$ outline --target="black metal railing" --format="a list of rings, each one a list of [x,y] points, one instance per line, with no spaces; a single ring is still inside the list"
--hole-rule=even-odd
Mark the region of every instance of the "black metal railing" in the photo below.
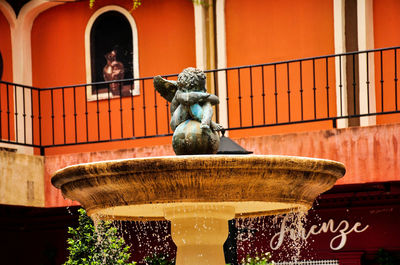
[[[226,68],[206,71],[209,89],[219,95],[221,103],[216,110],[217,121],[224,123],[229,131],[239,132],[249,129],[254,130],[282,125],[320,123],[323,128],[335,128],[339,119],[350,124],[363,123],[362,119],[369,116],[379,117],[378,123],[400,121],[400,115],[386,115],[399,113],[398,76],[398,51],[400,47],[387,48],[307,58],[262,64]],[[53,147],[111,142],[156,137],[170,136],[172,133],[169,127],[170,114],[168,102],[158,95],[153,86],[153,77],[115,81],[47,88],[38,88],[0,81],[0,142],[40,148],[42,155],[45,149]],[[176,79],[177,75],[169,75],[164,78]],[[379,118],[385,113],[386,118]]]
[[[290,124],[331,121],[332,127],[337,127],[337,120],[358,119],[365,117],[399,113],[398,103],[399,99],[397,88],[398,79],[397,74],[398,63],[397,55],[400,47],[385,48],[314,57],[270,63],[213,70],[214,71],[223,72],[226,77],[228,124],[228,130],[239,130]],[[255,90],[255,80],[259,82],[258,86]],[[256,70],[259,77],[254,78]],[[352,95],[346,97],[347,93]],[[254,111],[256,104],[258,108]],[[375,68],[375,73],[371,70]]]

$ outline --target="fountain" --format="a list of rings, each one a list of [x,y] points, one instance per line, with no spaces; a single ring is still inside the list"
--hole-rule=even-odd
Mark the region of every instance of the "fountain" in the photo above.
[[[218,103],[218,97],[204,92],[205,78],[204,73],[194,68],[187,68],[178,78],[177,82],[156,77],[154,81],[157,91],[171,103],[171,126],[174,130],[173,143],[174,151],[180,156],[143,158],[109,161],[76,165],[57,171],[52,178],[52,184],[61,190],[65,197],[80,202],[91,217],[115,220],[170,220],[172,238],[177,247],[176,265],[195,264],[225,265],[223,245],[228,235],[228,220],[235,218],[270,215],[284,213],[291,211],[306,211],[311,207],[314,200],[319,194],[331,188],[337,180],[345,174],[345,167],[340,163],[327,160],[297,157],[265,155],[213,155],[218,148],[219,138],[217,132],[223,127],[211,120],[213,105]]]

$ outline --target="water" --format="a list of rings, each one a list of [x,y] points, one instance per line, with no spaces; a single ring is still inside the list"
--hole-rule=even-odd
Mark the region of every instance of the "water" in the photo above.
[[[271,252],[273,261],[296,261],[312,255],[312,251],[308,247],[308,242],[304,239],[305,227],[307,223],[307,212],[298,211],[280,215],[265,217],[247,218],[237,220],[236,225],[238,233],[237,239],[238,253],[238,259],[241,260],[248,254],[251,256],[258,256],[262,253]]]
[[[120,236],[123,236],[127,244],[131,246],[130,251],[132,253],[133,259],[138,262],[143,262],[144,258],[156,254],[166,254],[172,257],[176,256],[176,247],[172,240],[170,232],[170,223],[167,221],[116,221],[114,222],[119,232]]]
[[[263,217],[236,219],[235,226],[237,233],[236,239],[237,245],[238,261],[242,260],[248,254],[255,256],[269,252],[272,254],[272,258],[275,262],[284,261],[297,261],[306,259],[311,260],[313,255],[313,250],[309,247],[304,235],[307,222],[307,212],[292,212],[282,215]],[[117,229],[118,235],[122,236],[130,247],[130,252],[134,261],[143,262],[144,258],[152,255],[156,253],[169,255],[170,257],[174,257],[176,253],[176,247],[171,238],[170,222],[166,221],[127,221],[113,220],[112,223]],[[91,216],[95,223],[99,223],[99,218],[95,216]],[[70,212],[70,208],[66,209]]]

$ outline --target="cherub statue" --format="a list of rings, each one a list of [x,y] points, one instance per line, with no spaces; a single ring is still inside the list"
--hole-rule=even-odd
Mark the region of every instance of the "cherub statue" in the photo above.
[[[124,65],[120,62],[116,60],[117,51],[113,50],[112,51],[106,54],[105,57],[107,61],[107,65],[103,68],[103,76],[105,81],[107,81],[120,80],[124,78]],[[119,93],[120,83],[117,82],[109,84],[110,88],[111,91],[113,95],[118,95]]]
[[[213,111],[212,105],[220,104],[217,96],[207,93],[205,87],[206,77],[203,71],[190,67],[183,70],[178,76],[178,81],[173,81],[164,79],[160,76],[156,76],[154,79],[154,85],[156,89],[164,98],[170,102],[171,120],[170,125],[173,131],[183,122],[187,120],[195,120],[201,123],[200,128],[205,129],[210,129],[213,131],[219,131],[223,129],[221,125],[212,121]]]
[[[220,140],[217,131],[222,130],[222,126],[212,121],[213,111],[213,105],[219,104],[219,100],[217,96],[207,93],[205,85],[206,77],[203,71],[195,68],[186,68],[178,76],[178,81],[172,81],[164,79],[160,76],[154,77],[154,85],[156,89],[167,101],[171,102],[170,108],[171,114],[170,126],[174,132],[172,140],[172,145],[175,152],[178,155],[211,154],[215,154],[218,150]]]

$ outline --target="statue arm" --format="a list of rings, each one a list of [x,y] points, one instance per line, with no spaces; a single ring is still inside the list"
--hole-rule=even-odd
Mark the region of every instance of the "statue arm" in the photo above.
[[[209,102],[213,105],[219,104],[219,99],[216,95],[210,94],[211,95],[207,98],[207,102]]]
[[[180,104],[178,100],[177,99],[176,94],[175,96],[172,100],[170,106],[170,110],[171,116],[173,115],[175,111],[179,106]],[[175,93],[178,94],[178,93],[179,92]]]
[[[176,94],[176,98],[180,104],[185,105],[192,105],[196,103],[203,102],[207,101],[210,95],[209,93],[199,92],[182,92],[178,90]]]

